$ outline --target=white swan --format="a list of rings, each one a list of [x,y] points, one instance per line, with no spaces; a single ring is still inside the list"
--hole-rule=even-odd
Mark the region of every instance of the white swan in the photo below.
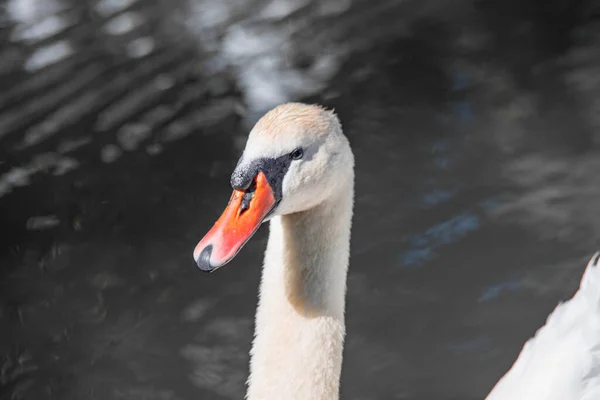
[[[264,262],[247,394],[248,400],[338,400],[345,327],[344,312],[354,188],[353,154],[334,113],[317,106],[291,103],[275,108],[262,117],[250,133],[245,150],[232,176],[233,195],[223,214],[194,250],[194,259],[203,271],[213,271],[231,260],[265,220],[270,220],[270,233]],[[587,267],[579,290],[571,300],[557,307],[545,326],[525,345],[515,364],[488,395],[487,400],[600,400],[600,254],[596,254]]]
[[[600,400],[600,267],[599,263],[600,253],[596,253],[589,262],[583,276],[579,289],[573,297],[565,303],[559,304],[548,318],[546,325],[539,329],[535,336],[526,343],[513,366],[496,385],[485,400]]]
[[[231,178],[234,192],[224,213],[195,249],[194,258],[202,270],[211,271],[229,262],[264,221],[270,219],[270,231],[263,269],[247,392],[248,400],[333,400],[339,398],[339,385],[345,329],[344,312],[354,185],[353,155],[348,142],[334,113],[317,106],[294,103],[280,106],[264,115],[251,131],[244,152]]]

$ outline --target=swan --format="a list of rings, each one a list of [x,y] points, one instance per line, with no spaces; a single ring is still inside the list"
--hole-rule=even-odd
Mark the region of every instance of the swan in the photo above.
[[[232,195],[222,215],[194,249],[193,256],[200,270],[211,272],[229,263],[264,222],[270,221],[269,238],[265,255],[255,322],[255,335],[251,350],[250,371],[246,396],[248,400],[338,400],[345,330],[345,301],[354,192],[354,156],[335,113],[320,106],[289,102],[274,108],[262,117],[250,132],[244,151],[231,177]],[[558,306],[535,336],[526,343],[513,366],[495,386],[485,400],[599,400],[600,394],[600,253],[596,253],[588,264],[579,289],[572,299]]]
[[[524,346],[514,364],[491,391],[485,400],[600,400],[600,253],[596,253],[590,260],[582,277],[579,289],[571,299],[557,306],[548,318],[546,323]]]
[[[194,249],[193,257],[201,271],[213,271],[231,261],[264,221],[270,221],[269,236],[264,262],[255,322],[255,336],[251,351],[250,370],[246,399],[251,400],[335,400],[339,398],[339,387],[345,331],[345,300],[354,191],[354,156],[335,113],[319,106],[296,103],[288,103],[272,109],[259,120],[250,132],[244,151],[231,177],[231,185],[234,190],[228,205],[219,219]]]

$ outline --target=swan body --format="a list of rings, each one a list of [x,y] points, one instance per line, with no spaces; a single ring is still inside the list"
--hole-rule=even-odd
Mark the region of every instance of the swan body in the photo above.
[[[275,108],[260,119],[250,133],[245,149],[232,176],[233,195],[223,215],[195,249],[194,257],[201,270],[212,271],[230,261],[263,221],[270,221],[269,239],[264,261],[255,325],[255,337],[251,352],[250,372],[246,397],[250,400],[338,400],[345,329],[345,301],[354,189],[354,161],[352,152],[336,115],[318,106],[290,103]]]
[[[580,284],[580,288],[572,298],[566,302],[558,305],[545,324],[524,346],[514,365],[496,385],[485,400],[600,400],[600,267],[599,263],[600,253],[596,253],[588,264]]]

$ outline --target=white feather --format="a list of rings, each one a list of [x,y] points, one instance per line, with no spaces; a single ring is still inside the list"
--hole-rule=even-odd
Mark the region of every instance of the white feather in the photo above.
[[[545,324],[525,345],[513,366],[498,383],[486,399],[491,400],[600,400],[600,267],[599,263],[600,253],[596,253],[588,264],[577,293],[568,301],[558,305]]]

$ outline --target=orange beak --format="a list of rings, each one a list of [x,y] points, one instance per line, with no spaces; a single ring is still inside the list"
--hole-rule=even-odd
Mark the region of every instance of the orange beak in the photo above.
[[[250,188],[246,191],[234,190],[229,202],[223,213],[211,229],[197,245],[193,254],[195,260],[199,268],[204,271],[210,272],[230,262],[258,229],[265,218],[276,205],[274,193],[263,172],[259,172]]]

